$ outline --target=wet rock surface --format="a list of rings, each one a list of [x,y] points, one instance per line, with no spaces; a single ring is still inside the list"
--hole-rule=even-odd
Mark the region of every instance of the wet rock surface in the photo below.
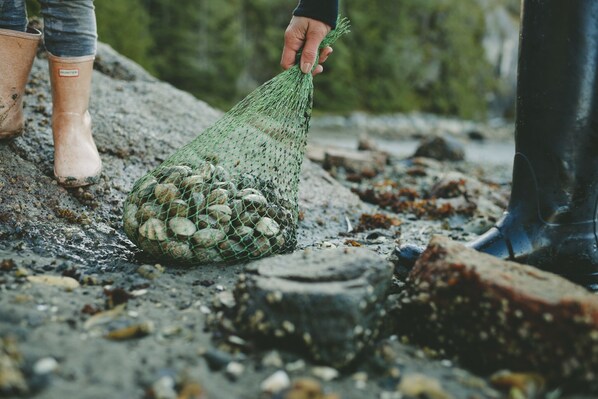
[[[307,352],[316,362],[337,367],[344,367],[357,359],[379,336],[380,328],[386,312],[384,308],[385,300],[392,283],[392,264],[373,252],[360,248],[340,248],[314,252],[310,251],[275,257],[251,264],[236,286],[234,292],[237,305],[235,321],[244,332],[267,341],[278,340],[281,346]]]
[[[145,256],[126,238],[122,223],[125,199],[136,181],[211,124],[223,113],[151,77],[135,64],[100,45],[94,78],[91,112],[94,122],[94,134],[105,168],[100,184],[87,188],[66,190],[52,180],[51,101],[46,59],[36,59],[25,98],[26,135],[0,145],[0,366],[11,373],[0,372],[0,396],[45,398],[151,397],[268,399],[281,397],[291,399],[309,392],[328,399],[398,398],[413,394],[466,398],[506,397],[514,389],[527,390],[528,382],[542,381],[529,374],[474,375],[460,367],[444,353],[412,345],[386,317],[373,350],[367,351],[350,368],[338,369],[312,361],[309,353],[265,346],[243,335],[228,317],[236,307],[233,289],[250,264],[237,263],[224,268],[210,263],[195,269],[183,268]],[[376,176],[347,173],[342,165],[329,173],[315,163],[306,161],[302,171],[299,200],[298,250],[309,249],[315,253],[328,248],[367,248],[386,260],[398,242],[426,243],[434,233],[465,241],[499,215],[509,193],[510,161],[489,167],[465,161],[445,163],[425,158],[402,159],[390,155],[386,166]],[[418,133],[450,131],[467,138],[472,127],[490,141],[493,132],[465,123],[427,118],[423,126],[411,118]],[[162,214],[156,208],[126,209],[129,218],[139,215],[145,222]],[[386,306],[393,306],[405,282],[394,277]],[[186,204],[172,200],[169,218],[184,217]],[[208,230],[208,234],[190,237],[203,243],[221,240],[218,233]],[[271,394],[262,389],[262,383],[277,372],[278,377],[268,387],[282,389]],[[191,233],[183,225],[174,226],[179,236]],[[269,234],[276,229],[264,222],[260,228]],[[207,194],[192,198],[197,204],[207,200]],[[214,194],[211,199],[218,206],[223,197]],[[157,222],[149,234],[161,235]],[[583,397],[562,393],[561,398]],[[395,120],[382,124],[393,128]]]
[[[552,384],[584,385],[596,389],[596,371],[598,367],[598,296],[560,277],[526,265],[503,261],[467,248],[444,237],[437,236],[433,239],[412,270],[407,281],[407,288],[400,300],[399,325],[417,341],[455,354],[465,363],[480,370],[494,370],[498,367],[521,371],[532,371],[545,375]]]

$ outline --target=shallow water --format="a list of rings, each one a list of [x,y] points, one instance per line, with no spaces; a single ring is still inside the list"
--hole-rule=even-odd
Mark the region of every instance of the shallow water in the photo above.
[[[504,166],[509,166],[512,162],[514,154],[514,143],[510,141],[497,141],[493,140],[477,141],[468,141],[464,142],[466,160],[473,163],[488,164]],[[310,131],[309,143],[324,146],[330,146],[353,149],[357,148],[357,135],[351,133],[317,130]],[[408,157],[414,154],[419,144],[419,140],[409,139],[400,139],[394,140],[379,138],[374,138],[380,149],[398,157]]]

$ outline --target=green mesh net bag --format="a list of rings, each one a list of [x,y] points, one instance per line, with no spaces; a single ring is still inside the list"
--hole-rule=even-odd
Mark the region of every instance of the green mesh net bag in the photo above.
[[[137,181],[125,202],[123,221],[125,233],[142,250],[158,258],[189,264],[212,263],[259,258],[276,253],[288,252],[295,247],[298,212],[298,189],[300,172],[305,150],[312,107],[313,79],[310,74],[303,74],[297,65],[278,75],[255,90],[191,142],[178,150],[158,167]],[[322,48],[331,44],[348,30],[348,20],[340,21],[322,42]]]

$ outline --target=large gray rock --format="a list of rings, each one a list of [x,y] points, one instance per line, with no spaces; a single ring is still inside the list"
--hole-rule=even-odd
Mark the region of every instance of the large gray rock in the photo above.
[[[236,323],[241,330],[269,342],[276,339],[280,345],[289,346],[297,350],[306,350],[316,361],[336,367],[342,367],[355,360],[378,335],[382,320],[385,313],[384,306],[386,296],[391,285],[392,265],[373,252],[363,249],[355,248],[304,252],[262,260],[251,265],[246,270],[247,274],[240,278],[234,292],[237,305],[236,312]]]

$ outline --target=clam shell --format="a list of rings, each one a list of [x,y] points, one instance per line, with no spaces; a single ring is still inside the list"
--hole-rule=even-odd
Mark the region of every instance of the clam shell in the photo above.
[[[244,212],[239,216],[238,220],[240,224],[252,227],[256,225],[262,217],[257,213],[249,212]]]
[[[136,215],[138,211],[138,206],[132,203],[126,203],[123,215],[123,228],[125,232],[128,237],[132,238],[136,237],[138,233],[139,223],[137,219]]]
[[[206,203],[204,194],[200,192],[194,192],[190,195],[189,204],[190,205],[196,208],[196,212],[198,212],[202,211]]]
[[[212,205],[207,207],[208,215],[214,218],[221,224],[230,222],[232,213],[231,208],[225,205]]]
[[[226,181],[228,182],[218,182],[213,184],[213,188],[217,188],[224,189],[228,191],[230,197],[234,197],[238,191],[235,184],[230,181]]]
[[[151,218],[139,227],[139,234],[143,237],[149,240],[156,241],[164,241],[168,239],[167,232],[165,222],[159,219]]]
[[[259,190],[251,188],[246,188],[239,191],[238,192],[236,196],[237,198],[241,198],[246,196],[249,195],[258,195],[263,196],[261,192]]]
[[[189,212],[189,207],[186,201],[178,199],[173,201],[168,205],[168,215],[171,217],[181,217],[185,218],[188,216]]]
[[[149,175],[141,184],[137,190],[136,191],[138,198],[143,199],[148,197],[152,195],[154,191],[154,189],[157,183],[157,179],[153,176]]]
[[[236,199],[232,201],[230,205],[231,209],[231,217],[233,221],[233,222],[237,222],[240,216],[244,211],[244,207],[243,203],[240,199]]]
[[[186,192],[201,192],[205,189],[206,181],[203,176],[198,175],[193,175],[185,177],[181,182],[180,187]]]
[[[154,194],[157,200],[162,204],[166,204],[176,199],[179,199],[181,195],[179,190],[174,184],[170,183],[164,184],[157,184],[155,187]]]
[[[234,236],[240,238],[238,239],[242,240],[247,237],[252,237],[254,234],[254,229],[248,226],[246,226],[242,225],[235,228],[234,229]]]
[[[188,238],[192,236],[197,230],[195,224],[191,221],[185,218],[181,217],[176,217],[169,220],[168,226],[173,233],[178,237],[182,239]]]
[[[247,210],[254,210],[260,212],[265,210],[268,203],[266,199],[263,195],[257,194],[249,194],[242,197],[243,204]]]
[[[193,252],[187,243],[175,241],[169,241],[163,245],[163,251],[172,258],[176,260],[187,261],[192,260],[194,256]]]
[[[165,180],[172,179],[173,176],[177,178],[182,180],[182,178],[190,175],[192,171],[190,167],[181,165],[176,165],[172,166],[168,166],[160,168],[156,171],[156,175],[161,179]]]
[[[236,259],[241,258],[247,255],[246,246],[236,241],[230,239],[220,243],[218,246],[221,252],[221,254],[224,259],[231,259],[235,258]]]
[[[206,162],[201,165],[200,165],[193,170],[193,174],[199,176],[204,180],[202,181],[207,182],[211,180],[214,173],[214,171],[215,167],[210,163]]]
[[[251,254],[254,257],[260,257],[265,255],[271,252],[272,248],[269,239],[263,236],[257,238],[254,242],[252,247]]]
[[[280,232],[280,226],[276,221],[272,219],[267,217],[262,217],[258,222],[255,227],[256,232],[266,237],[272,237],[276,235]]]
[[[163,217],[163,210],[161,206],[152,202],[148,202],[143,204],[138,210],[135,217],[141,223],[145,222],[151,218],[162,219]]]
[[[231,180],[229,172],[221,166],[216,166],[212,177],[215,182],[227,182]]]
[[[273,249],[273,251],[280,251],[284,248],[286,241],[283,235],[281,234],[280,234],[270,239],[270,242]]]
[[[212,190],[208,196],[207,197],[207,204],[210,205],[223,205],[227,203],[228,201],[229,195],[227,189],[218,188],[213,190]]]
[[[218,229],[207,228],[198,231],[192,236],[192,240],[196,245],[197,247],[206,248],[214,247],[226,238],[226,234],[222,230]]]
[[[163,251],[160,245],[160,241],[151,241],[142,237],[138,240],[138,245],[141,250],[148,253],[159,257],[163,256]]]
[[[285,208],[278,206],[274,205],[269,207],[266,211],[266,216],[267,216],[273,219],[282,226],[290,226],[294,224],[293,219],[293,213],[289,210]]]
[[[204,249],[200,248],[194,250],[195,259],[196,259],[201,263],[216,263],[224,261],[221,256],[219,251],[215,248],[210,248]]]
[[[217,220],[211,216],[210,215],[202,214],[197,214],[195,217],[195,222],[197,226],[199,229],[214,228],[218,228],[219,225]]]

